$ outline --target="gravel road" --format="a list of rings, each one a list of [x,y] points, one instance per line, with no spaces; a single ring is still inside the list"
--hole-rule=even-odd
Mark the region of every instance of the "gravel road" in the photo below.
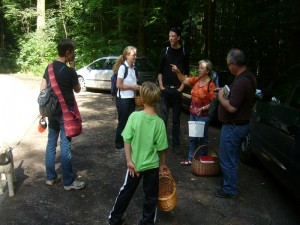
[[[37,105],[36,100],[39,90],[40,79],[24,78],[0,75],[1,90],[1,137],[14,147],[15,169],[17,176],[17,182],[15,186],[15,196],[11,198],[6,194],[0,197],[0,211],[1,225],[24,224],[80,224],[89,225],[98,224],[103,225],[107,224],[107,218],[119,189],[123,182],[126,166],[123,154],[114,152],[114,132],[116,125],[116,111],[109,93],[97,92],[84,92],[76,95],[83,118],[84,133],[80,136],[73,139],[72,150],[72,155],[74,162],[74,168],[79,178],[88,184],[84,190],[65,192],[61,183],[49,188],[45,183],[44,154],[47,136],[47,132],[37,133]],[[262,166],[250,167],[239,164],[239,182],[240,194],[238,199],[220,199],[213,196],[214,192],[219,186],[222,177],[199,177],[192,174],[190,167],[182,167],[179,162],[186,154],[188,148],[187,129],[187,114],[182,114],[182,148],[183,156],[175,156],[170,153],[168,157],[168,162],[177,186],[177,207],[170,212],[158,211],[158,225],[289,225],[300,225],[299,203],[294,200]],[[129,225],[134,225],[140,216],[143,198],[142,188],[139,187],[130,204],[126,214]],[[210,127],[209,131],[210,143],[213,149],[218,150],[219,136],[219,128]],[[60,170],[60,162],[58,158],[57,163],[57,169]]]

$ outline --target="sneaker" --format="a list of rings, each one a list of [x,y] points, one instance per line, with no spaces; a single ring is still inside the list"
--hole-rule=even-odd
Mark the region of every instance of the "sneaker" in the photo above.
[[[192,161],[188,159],[181,161],[181,165],[184,166],[190,166],[192,163]]]
[[[109,219],[109,224],[112,225],[126,225],[126,215],[124,212],[124,214],[119,222],[116,223],[111,221],[111,219]]]
[[[51,186],[61,181],[62,177],[62,174],[57,174],[57,178],[53,180],[46,180],[46,184],[50,186]]]
[[[124,148],[116,148],[115,150],[118,152],[123,152],[124,150]]]
[[[215,197],[222,198],[237,198],[237,195],[233,195],[226,193],[223,189],[222,187],[221,189],[217,190],[214,194]]]
[[[81,189],[85,187],[85,182],[82,182],[75,180],[74,181],[71,185],[65,186],[64,185],[64,189],[69,191],[70,190],[74,189],[76,190]]]

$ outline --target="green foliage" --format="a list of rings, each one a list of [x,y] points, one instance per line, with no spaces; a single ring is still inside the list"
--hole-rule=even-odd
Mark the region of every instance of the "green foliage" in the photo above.
[[[95,60],[96,59],[106,55],[121,55],[123,51],[124,47],[128,45],[128,43],[122,40],[118,41],[105,39],[106,38],[100,38],[97,36],[93,35],[85,38],[76,38],[76,37],[73,39],[76,45],[76,67],[79,68]]]
[[[46,0],[46,23],[47,27],[44,33],[36,34],[36,1],[28,0],[4,0],[0,4],[0,21],[4,21],[0,31],[1,38],[5,37],[4,43],[0,45],[1,57],[0,55],[1,71],[33,71],[37,75],[42,75],[46,65],[52,60],[56,58],[56,43],[62,38],[70,38],[76,43],[76,62],[78,68],[104,55],[120,55],[126,45],[132,45],[142,47],[145,55],[153,59],[154,63],[158,66],[159,56],[162,48],[168,45],[168,31],[171,26],[180,26],[182,30],[182,39],[183,43],[190,54],[190,62],[193,66],[200,60],[209,56],[216,70],[227,70],[225,59],[228,50],[233,47],[243,48],[250,58],[250,68],[266,80],[284,70],[291,63],[299,62],[299,57],[295,50],[298,45],[300,15],[299,8],[299,0],[255,0],[251,1],[237,0],[213,1],[183,0],[179,1],[141,0],[129,0],[125,1],[115,0]],[[197,75],[198,68],[191,66],[191,75]],[[141,3],[145,3],[145,7],[141,8]],[[212,27],[210,34],[207,29]],[[144,12],[143,16],[140,11]]]
[[[190,66],[190,74],[189,74],[191,77],[198,76],[199,68],[198,66]]]
[[[54,60],[57,55],[56,50],[56,44],[46,32],[45,34],[39,33],[34,32],[27,35],[19,41],[19,45],[21,50],[17,59],[17,63],[20,68],[21,72],[26,72],[31,71],[34,75],[38,76],[42,76],[47,65],[51,60]]]
[[[24,1],[7,1],[7,3],[3,5],[4,16],[10,25],[10,29],[17,35],[22,35],[22,33],[28,33],[35,29],[36,17],[36,8],[34,7],[29,7],[23,8]]]

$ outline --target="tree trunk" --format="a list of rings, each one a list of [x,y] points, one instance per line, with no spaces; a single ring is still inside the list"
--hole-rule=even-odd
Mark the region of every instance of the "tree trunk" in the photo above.
[[[39,32],[40,32],[44,31],[45,27],[45,0],[37,0],[37,27],[36,31]]]
[[[0,64],[2,60],[2,54],[4,47],[4,37],[5,37],[3,29],[4,28],[3,21],[4,16],[3,15],[2,6],[2,2],[1,0],[0,7]]]
[[[62,2],[63,1],[59,0],[60,13],[63,27],[64,28],[65,38],[68,38],[68,34],[66,24],[65,18],[63,13]]]
[[[213,55],[214,49],[213,50],[214,36],[215,18],[215,4],[214,0],[208,0],[207,5],[207,25],[206,44],[206,52],[207,56],[209,59],[213,59]]]
[[[138,47],[138,54],[143,55],[147,54],[146,53],[146,49],[145,30],[144,21],[145,23],[145,14],[146,10],[147,0],[140,0],[139,9],[139,21],[138,38],[138,44],[137,49]]]

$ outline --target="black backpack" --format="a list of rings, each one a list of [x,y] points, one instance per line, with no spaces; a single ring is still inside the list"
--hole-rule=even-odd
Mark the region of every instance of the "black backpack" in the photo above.
[[[116,87],[117,79],[117,75],[119,74],[114,73],[111,78],[111,94],[113,97],[117,96],[117,92],[118,90],[121,91]],[[128,72],[128,68],[124,63],[120,64],[125,66],[124,79],[125,81],[126,76],[127,78]],[[138,78],[138,73],[136,68],[134,66],[135,73]]]

